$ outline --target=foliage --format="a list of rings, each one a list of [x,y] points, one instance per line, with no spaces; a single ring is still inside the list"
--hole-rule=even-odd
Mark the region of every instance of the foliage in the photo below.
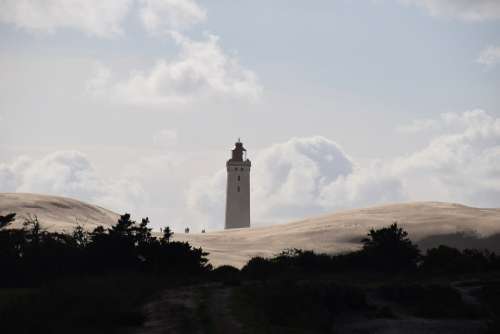
[[[385,285],[378,290],[380,294],[384,299],[404,305],[411,314],[426,318],[476,318],[480,315],[477,310],[465,304],[459,291],[450,285],[438,284],[423,285],[414,283],[415,284],[401,284]]]
[[[215,281],[221,282],[225,285],[235,286],[241,284],[241,274],[240,270],[232,266],[228,265],[224,265],[216,268],[211,272],[211,278]]]
[[[0,230],[0,264],[5,275],[0,276],[0,284],[17,286],[22,285],[38,285],[45,281],[63,276],[72,275],[104,273],[110,273],[118,271],[162,273],[173,273],[177,275],[196,274],[205,272],[210,269],[207,258],[207,253],[203,252],[201,248],[194,248],[187,243],[170,241],[171,233],[164,234],[160,239],[153,237],[148,218],[144,218],[139,224],[132,220],[129,214],[123,214],[116,224],[110,228],[98,227],[91,232],[85,231],[81,226],[77,226],[71,235],[46,231],[42,228],[36,216],[28,217],[20,230],[8,229]],[[10,220],[3,217],[4,221]]]
[[[482,250],[466,249],[462,251],[457,249],[442,245],[438,246],[440,247],[429,249],[423,259],[422,268],[425,271],[431,273],[465,273],[480,272],[497,269],[500,269],[500,257],[493,253],[486,250]]]
[[[25,289],[12,288],[8,289],[0,289],[0,333],[30,334],[35,333],[53,334],[74,333],[124,333],[123,328],[141,325],[145,318],[141,305],[156,291],[165,284],[165,278],[141,274],[124,274],[118,275],[83,276],[53,281],[39,288]]]
[[[371,229],[366,238],[362,239],[363,247],[363,251],[367,258],[367,264],[381,271],[398,271],[411,269],[415,269],[420,258],[420,252],[418,248],[409,238],[407,232],[397,225],[397,223],[393,223],[389,227],[385,227],[377,230]]]
[[[297,332],[318,333],[329,333],[333,331],[334,320],[344,313],[354,311],[362,311],[368,308],[364,291],[355,287],[320,281],[310,281],[300,282],[289,280],[280,280],[270,282],[250,285],[240,288],[236,297],[234,308],[239,310],[239,316],[242,321],[255,327],[255,333],[293,333]]]

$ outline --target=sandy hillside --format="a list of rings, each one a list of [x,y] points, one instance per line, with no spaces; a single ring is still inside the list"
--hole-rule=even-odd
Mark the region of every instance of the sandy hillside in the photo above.
[[[281,225],[211,232],[197,234],[174,233],[174,239],[188,242],[209,252],[211,263],[215,265],[229,264],[241,267],[252,256],[271,256],[286,248],[311,249],[320,252],[340,252],[359,248],[359,241],[370,228],[386,226],[395,221],[407,229],[412,239],[416,241],[427,240],[426,245],[434,246],[441,243],[447,244],[448,239],[435,239],[436,236],[443,236],[462,231],[474,231],[486,237],[500,232],[500,209],[486,209],[469,207],[457,204],[434,202],[416,202],[410,203],[395,204],[345,211]],[[44,227],[52,231],[71,231],[78,223],[90,230],[99,225],[114,225],[118,218],[118,214],[97,206],[91,205],[72,199],[52,196],[29,194],[0,193],[0,216],[15,211],[18,216],[15,226],[21,226],[24,216],[29,214],[37,216]],[[482,241],[471,246],[475,248],[487,247],[496,251],[495,244],[500,249],[500,238]],[[457,246],[451,241],[451,246]]]
[[[16,219],[11,227],[21,227],[25,219],[30,216],[36,215],[42,226],[50,231],[63,231],[70,232],[79,224],[90,230],[100,225],[109,226],[114,225],[118,219],[119,215],[111,211],[98,206],[92,205],[76,200],[68,198],[53,196],[36,194],[20,193],[0,193],[0,215],[4,215],[12,212],[16,213]]]
[[[175,239],[188,241],[196,246],[200,246],[210,253],[211,262],[215,265],[230,264],[241,267],[250,257],[258,255],[267,256],[273,255],[286,248],[292,248],[311,249],[322,252],[340,252],[354,249],[359,247],[359,241],[367,232],[370,228],[386,226],[396,221],[408,231],[412,240],[419,240],[432,236],[450,234],[462,231],[474,231],[483,236],[488,236],[500,232],[500,209],[485,209],[469,207],[457,204],[434,202],[417,202],[411,203],[395,204],[345,211],[286,224],[247,229],[239,229],[201,234],[174,234]]]

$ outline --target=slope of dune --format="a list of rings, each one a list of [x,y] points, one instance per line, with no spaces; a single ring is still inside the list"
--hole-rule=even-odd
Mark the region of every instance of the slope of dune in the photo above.
[[[78,224],[88,230],[92,229],[99,225],[108,226],[114,225],[118,219],[119,215],[111,211],[98,206],[92,205],[73,199],[62,197],[38,194],[20,193],[0,193],[0,215],[4,215],[12,212],[16,214],[16,219],[10,227],[17,228],[22,227],[22,224],[26,218],[36,216],[44,228],[50,231],[67,232],[71,232]]]
[[[396,221],[408,231],[411,239],[420,242],[421,246],[430,247],[443,243],[456,247],[463,245],[476,248],[487,247],[500,253],[500,209],[475,208],[457,204],[437,202],[413,202],[378,206],[370,208],[348,210],[286,224],[252,228],[217,231],[198,234],[174,233],[174,239],[180,241],[189,241],[193,246],[201,247],[208,252],[211,263],[216,266],[224,264],[228,264],[240,267],[252,256],[271,256],[287,248],[297,248],[332,253],[342,252],[355,249],[360,246],[359,241],[370,229],[386,226]],[[18,218],[12,227],[20,227],[25,217],[29,215],[36,215],[44,228],[50,231],[72,231],[78,223],[89,230],[99,225],[110,226],[116,223],[119,215],[103,208],[72,199],[47,195],[12,193],[0,193],[0,216],[14,211]],[[475,236],[465,238],[456,232],[471,231],[486,239],[479,239]]]
[[[483,238],[500,232],[500,209],[491,209],[475,208],[457,204],[436,202],[414,202],[379,206],[370,208],[349,210],[286,224],[246,229],[239,229],[199,234],[174,234],[175,239],[189,242],[210,252],[210,260],[214,265],[229,264],[241,267],[251,256],[271,256],[286,248],[298,248],[330,253],[343,252],[358,248],[360,239],[365,236],[369,229],[386,226],[396,221],[408,231],[411,239],[416,241],[423,240],[431,240],[426,246],[437,246],[430,238],[442,235],[452,236],[458,232],[467,231],[473,231]]]

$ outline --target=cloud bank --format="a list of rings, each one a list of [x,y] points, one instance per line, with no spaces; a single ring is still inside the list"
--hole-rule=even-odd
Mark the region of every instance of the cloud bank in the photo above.
[[[0,5],[0,22],[13,25],[27,31],[37,33],[53,33],[60,29],[71,29],[82,32],[88,35],[103,38],[112,38],[122,35],[124,22],[128,16],[132,15],[133,9],[138,8],[134,12],[140,19],[145,29],[150,33],[154,34],[170,30],[181,30],[204,21],[207,13],[192,0],[70,0],[1,0]]]
[[[165,32],[171,30],[180,30],[202,22],[206,19],[206,11],[200,7],[199,7],[197,3],[191,0],[140,0],[139,3],[141,6],[139,13],[140,18],[148,32],[154,34]]]
[[[145,193],[140,185],[124,178],[113,180],[104,180],[98,174],[87,157],[79,151],[57,151],[36,160],[26,156],[22,156],[9,163],[0,163],[0,183],[2,192],[26,192],[41,193],[71,197],[95,203],[101,203],[112,208],[124,208],[133,203],[141,203]]]
[[[252,152],[252,174],[251,179],[252,223],[269,224],[289,221],[338,210],[399,201],[434,200],[455,202],[484,207],[497,207],[500,196],[500,119],[482,110],[474,110],[462,113],[448,113],[422,124],[432,124],[432,138],[428,145],[412,153],[387,160],[374,160],[362,164],[357,162],[332,140],[321,136],[295,138]],[[77,198],[108,207],[119,212],[131,211],[137,215],[149,215],[158,219],[152,221],[157,226],[169,225],[180,231],[187,225],[195,229],[223,229],[226,173],[224,167],[213,174],[199,177],[185,170],[190,160],[185,157],[158,155],[140,157],[124,166],[111,178],[101,177],[84,154],[73,151],[59,151],[38,159],[20,157],[9,163],[0,164],[0,191],[49,193]],[[426,126],[419,131],[430,131]]]
[[[251,198],[253,221],[264,223],[281,222],[338,210],[400,201],[433,200],[457,202],[471,205],[497,207],[500,196],[500,120],[481,110],[475,110],[460,114],[456,113],[443,114],[440,118],[416,123],[425,125],[422,129],[415,129],[414,125],[411,130],[427,130],[430,123],[436,133],[428,146],[416,152],[385,161],[375,160],[363,165],[356,164],[336,143],[324,137],[294,138],[286,142],[274,145],[259,152],[253,162]],[[190,196],[191,209],[221,228],[223,219],[225,174],[222,169],[211,178],[205,178],[193,186]]]
[[[93,76],[87,83],[88,90],[92,96],[110,98],[115,102],[144,107],[183,107],[195,103],[200,103],[212,100],[231,99],[253,101],[258,100],[262,93],[262,88],[254,72],[244,68],[239,63],[237,58],[226,54],[219,44],[219,38],[214,35],[207,35],[205,40],[195,41],[178,33],[173,33],[172,35],[180,50],[175,59],[165,59],[158,61],[149,71],[131,71],[128,78],[122,81],[113,80],[111,70],[101,64],[97,65]]]

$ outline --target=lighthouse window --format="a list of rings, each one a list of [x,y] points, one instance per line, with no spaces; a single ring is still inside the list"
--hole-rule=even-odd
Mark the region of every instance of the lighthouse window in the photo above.
[[[240,192],[240,186],[237,186],[237,192]]]
[[[239,174],[237,178],[238,180],[239,182],[240,180],[240,176]]]
[[[235,171],[239,170],[237,169],[239,168],[235,167]]]
[[[241,171],[243,171],[243,168],[240,168]]]

